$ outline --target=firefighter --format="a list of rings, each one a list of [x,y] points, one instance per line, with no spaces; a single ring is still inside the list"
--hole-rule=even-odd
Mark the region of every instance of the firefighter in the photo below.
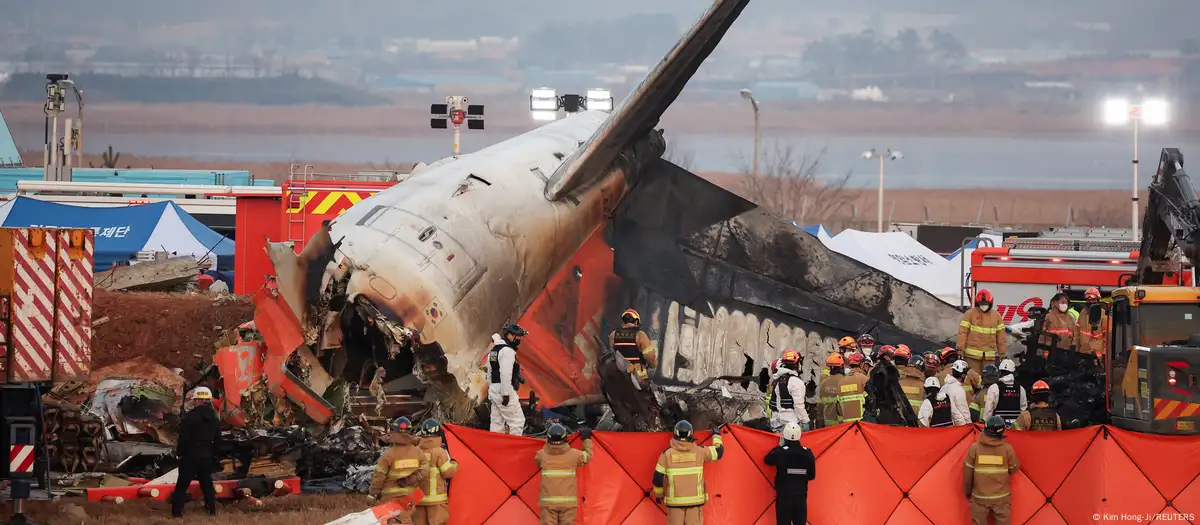
[[[439,422],[431,417],[424,421],[419,432],[422,463],[426,465],[429,478],[428,483],[423,487],[424,495],[415,508],[413,518],[416,525],[444,525],[449,524],[448,481],[457,473],[458,463],[450,458],[448,451],[443,446],[443,433]]]
[[[534,459],[536,466],[541,470],[540,493],[539,500],[541,525],[573,525],[576,521],[576,516],[579,503],[577,475],[577,469],[587,464],[593,456],[592,430],[585,428],[581,429],[580,434],[583,441],[583,450],[576,450],[567,443],[567,430],[563,425],[556,423],[548,428],[548,440],[543,449],[537,452]]]
[[[970,514],[973,525],[988,525],[989,515],[993,517],[995,525],[1008,525],[1010,516],[1011,486],[1011,476],[1021,467],[1013,447],[1004,441],[1005,423],[1001,417],[994,416],[986,422],[985,428],[978,441],[970,445],[965,458],[963,469],[963,488],[970,505]]]
[[[954,426],[965,426],[971,423],[969,406],[962,382],[970,370],[966,361],[957,360],[948,368],[950,372],[943,378],[941,392],[946,394],[951,404],[951,417]]]
[[[653,490],[657,501],[667,506],[667,525],[703,525],[703,507],[708,498],[704,479],[703,464],[720,460],[724,452],[720,427],[713,430],[712,447],[703,447],[695,444],[693,426],[685,420],[677,423],[674,428],[674,436],[670,443],[670,447],[659,456],[653,478]]]
[[[489,390],[488,395],[491,404],[490,431],[500,433],[507,432],[514,435],[523,435],[525,417],[521,407],[518,392],[519,387],[522,382],[519,363],[516,358],[516,351],[522,339],[528,332],[515,323],[507,323],[502,330],[502,334],[493,334],[493,346],[488,355]]]
[[[609,334],[609,342],[614,351],[621,359],[617,363],[623,362],[636,389],[640,390],[648,383],[651,370],[657,366],[657,356],[652,342],[646,333],[640,329],[640,315],[633,309],[626,309],[621,316],[621,327]]]
[[[952,427],[951,405],[948,395],[941,392],[941,384],[937,377],[931,377],[926,378],[924,385],[925,397],[918,413],[918,419],[922,427],[931,428]]]
[[[971,368],[976,374],[980,372],[984,361],[994,361],[1003,358],[1006,345],[1006,333],[1003,320],[999,313],[993,309],[993,296],[987,288],[980,288],[975,296],[974,307],[966,312],[960,322],[957,340],[956,350],[966,358]]]
[[[1060,292],[1054,295],[1050,301],[1050,308],[1044,318],[1042,333],[1038,344],[1060,350],[1069,350],[1074,343],[1073,336],[1076,324],[1077,313],[1070,309],[1070,303],[1067,294]],[[1043,353],[1043,357],[1047,357],[1047,354]]]
[[[859,346],[853,337],[849,336],[846,336],[840,339],[838,352],[844,356],[850,353],[854,353],[859,352]]]
[[[826,368],[828,372],[828,376],[821,379],[819,390],[819,404],[823,427],[830,427],[841,423],[841,418],[838,401],[840,381],[844,376],[845,359],[840,353],[834,352],[826,359]]]
[[[941,361],[939,356],[933,352],[929,352],[925,354],[923,371],[926,378],[933,377],[940,377],[941,373]]]
[[[1018,430],[1062,430],[1061,419],[1056,410],[1049,405],[1050,389],[1046,381],[1040,380],[1033,384],[1030,393],[1030,407],[1021,413],[1013,427]]]
[[[764,403],[764,411],[766,419],[773,424],[776,419],[777,405],[777,400],[773,395],[775,387],[775,383],[778,378],[781,359],[776,359],[769,365],[769,374],[766,378],[766,382],[762,382],[763,376],[760,374],[760,384],[765,392]]]
[[[973,369],[968,369],[964,377],[960,378],[960,384],[965,393],[968,405],[968,408],[973,415],[978,415],[981,410],[981,406],[977,401],[977,393],[984,391],[982,387],[982,378],[981,374]],[[941,352],[941,357],[940,362],[944,365],[944,369],[939,378],[944,386],[946,382],[946,378],[951,375],[951,366],[957,361],[961,360],[961,356],[957,350],[951,347],[945,347]]]
[[[1108,316],[1100,302],[1100,291],[1096,288],[1090,288],[1084,293],[1087,306],[1080,314],[1074,328],[1073,340],[1076,351],[1081,354],[1088,355],[1093,355],[1099,358],[1103,357],[1105,353],[1108,324]]]
[[[857,342],[859,352],[867,356],[873,355],[876,342],[874,338],[869,334],[865,334],[860,335]]]
[[[368,491],[369,497],[375,501],[385,501],[403,497],[412,493],[413,489],[423,487],[429,479],[428,464],[423,462],[424,453],[420,447],[418,438],[412,435],[412,423],[407,417],[399,417],[390,424],[391,433],[387,437],[387,441],[392,445],[383,452],[378,461]],[[403,510],[393,519],[395,523],[413,524],[413,510]]]
[[[776,401],[775,405],[777,418],[773,422],[773,429],[778,432],[788,423],[796,423],[805,428],[809,425],[809,418],[805,405],[805,382],[799,375],[800,356],[797,352],[790,350],[782,355],[778,376],[774,382],[773,395],[772,399]]]
[[[982,415],[984,421],[988,421],[992,416],[1000,416],[1010,428],[1017,418],[1028,406],[1027,394],[1024,388],[1015,382],[1016,363],[1010,359],[1005,359],[999,366],[1000,380],[987,390],[986,403]]]
[[[972,421],[980,423],[986,422],[986,418],[981,418],[981,410],[986,404],[986,398],[988,389],[999,381],[1000,370],[996,365],[988,364],[983,367],[982,380],[982,387],[975,394],[971,402]]]
[[[847,361],[850,368],[847,374],[839,379],[837,403],[842,422],[851,422],[860,421],[863,417],[865,409],[865,388],[868,378],[862,369],[864,358],[862,354],[852,354]]]
[[[776,524],[781,525],[806,525],[808,485],[815,477],[815,457],[812,451],[800,444],[802,429],[794,423],[789,423],[783,430],[782,443],[767,453],[764,459],[764,464],[775,467],[776,513]]]
[[[183,508],[191,482],[197,480],[202,494],[206,511],[209,515],[216,515],[216,497],[212,474],[218,465],[217,452],[221,441],[220,420],[212,404],[213,395],[208,387],[198,387],[193,390],[191,399],[195,406],[183,416],[179,426],[179,437],[176,448],[176,454],[179,460],[177,481],[172,495],[171,508],[171,517],[182,517]]]
[[[919,411],[924,399],[923,388],[925,380],[923,372],[910,365],[911,351],[907,346],[902,344],[896,348],[893,359],[900,375],[900,385],[905,395],[909,400],[914,412]]]

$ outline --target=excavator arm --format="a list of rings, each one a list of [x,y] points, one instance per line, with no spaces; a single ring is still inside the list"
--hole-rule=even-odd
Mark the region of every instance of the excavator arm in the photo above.
[[[1142,237],[1136,277],[1137,284],[1155,285],[1168,284],[1170,279],[1182,275],[1181,257],[1186,257],[1192,265],[1200,260],[1200,202],[1189,176],[1183,168],[1184,159],[1182,153],[1176,148],[1163,148],[1158,169],[1149,187],[1149,195],[1142,227]]]

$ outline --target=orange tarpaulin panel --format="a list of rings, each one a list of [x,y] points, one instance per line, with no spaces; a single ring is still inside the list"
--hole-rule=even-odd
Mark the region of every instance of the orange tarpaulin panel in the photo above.
[[[613,275],[613,250],[604,240],[602,227],[596,230],[589,239],[551,280],[517,323],[530,331],[521,344],[522,367],[530,389],[537,393],[545,406],[553,407],[570,400],[590,396],[597,399],[600,395],[599,374],[594,370],[603,346],[607,346],[607,333],[601,333],[602,318],[609,292],[620,280]]]
[[[1200,512],[1200,483],[1192,455],[1200,446],[1200,437],[1166,438],[1097,427],[1065,432],[1008,432],[1023,467],[1014,475],[1011,513],[1013,524],[1036,525],[1091,524],[1095,514],[1151,516],[1162,512],[1178,518],[1159,523],[1195,522]],[[802,442],[811,448],[819,448],[817,478],[810,486],[810,525],[960,525],[969,522],[967,501],[962,494],[963,460],[968,447],[979,438],[977,426],[948,429],[903,429],[856,423],[804,433]],[[446,425],[449,451],[461,466],[450,487],[451,525],[536,525],[539,475],[532,460],[543,441]],[[671,439],[668,433],[596,433],[593,462],[580,471],[579,525],[664,525],[666,511],[650,498],[651,479],[656,459]],[[729,525],[769,525],[774,523],[773,470],[761,462],[767,451],[779,442],[775,435],[733,425],[725,434],[723,460],[705,466],[710,499],[705,509],[706,523]],[[1179,463],[1147,459],[1146,454],[1179,455]],[[708,444],[711,435],[705,431],[698,442]],[[942,454],[931,465],[932,451]],[[1179,491],[1169,502],[1164,494]],[[913,484],[907,492],[897,484]]]

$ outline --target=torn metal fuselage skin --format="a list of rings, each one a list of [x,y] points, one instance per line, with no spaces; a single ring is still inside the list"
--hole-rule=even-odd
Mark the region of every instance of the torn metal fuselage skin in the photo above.
[[[642,165],[661,157],[666,145],[654,130],[628,148],[604,174],[560,201],[549,201],[542,195],[548,176],[604,123],[607,113],[583,112],[472,154],[425,168],[400,184],[361,201],[316,235],[298,258],[287,243],[271,244],[267,250],[277,271],[280,292],[301,321],[308,344],[319,349],[343,348],[348,364],[340,374],[355,382],[360,376],[353,354],[369,352],[368,361],[379,362],[412,356],[413,370],[441,404],[455,407],[448,416],[461,421],[485,395],[487,379],[479,364],[491,345],[491,337],[506,321],[515,321],[543,290],[552,277],[619,204]],[[322,369],[309,376],[315,383],[328,383]],[[301,361],[317,359],[301,347]]]

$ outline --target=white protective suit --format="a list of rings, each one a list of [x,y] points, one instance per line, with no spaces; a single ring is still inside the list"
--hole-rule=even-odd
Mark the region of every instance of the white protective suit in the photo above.
[[[790,394],[794,402],[794,408],[789,409],[780,407],[776,412],[777,416],[773,420],[773,427],[777,432],[782,430],[789,423],[794,422],[803,427],[809,423],[809,418],[805,406],[805,384],[796,371],[781,366],[778,372],[772,399],[782,400],[781,394],[784,388]]]
[[[514,435],[522,435],[525,424],[525,417],[522,410],[519,397],[513,383],[513,374],[516,363],[516,353],[499,334],[493,334],[493,342],[499,349],[494,364],[490,350],[488,362],[488,375],[489,381],[488,398],[491,403],[490,424],[490,431],[500,433],[508,433]],[[499,370],[499,382],[492,382],[493,366],[497,366]],[[508,404],[503,404],[504,396],[508,396]]]
[[[981,421],[986,422],[995,412],[1000,395],[999,388],[996,384],[992,384],[988,389],[985,395],[985,405],[982,409],[981,416]],[[1028,407],[1028,402],[1026,392],[1024,388],[1020,386],[1020,408],[1022,412],[1026,411]],[[1011,387],[1015,380],[1015,376],[1011,373],[1000,378],[1000,381]]]
[[[945,381],[939,392],[939,396],[944,395],[949,396],[951,403],[951,417],[954,426],[963,426],[971,424],[971,417],[969,405],[966,397],[966,393],[960,381],[951,374],[947,374]]]

